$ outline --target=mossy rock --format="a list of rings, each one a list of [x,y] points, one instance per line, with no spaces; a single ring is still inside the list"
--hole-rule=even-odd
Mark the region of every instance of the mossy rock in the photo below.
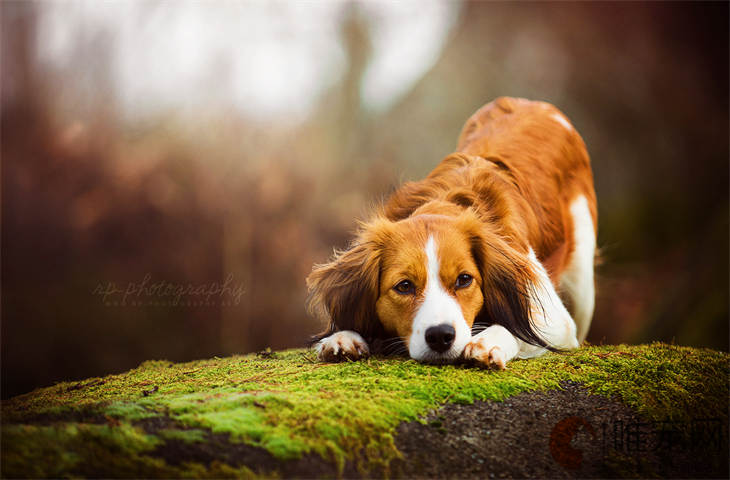
[[[311,351],[291,350],[220,358],[177,364],[165,361],[147,361],[129,372],[76,382],[59,383],[2,402],[2,477],[243,477],[398,476],[412,470],[401,468],[409,459],[398,446],[397,436],[416,430],[402,429],[406,421],[431,426],[436,432],[447,433],[444,417],[434,416],[445,403],[466,405],[499,402],[526,392],[562,391],[569,385],[580,385],[588,394],[619,402],[649,422],[689,422],[699,419],[719,419],[726,433],[730,360],[728,353],[656,343],[642,346],[588,346],[572,352],[549,354],[537,359],[510,362],[506,371],[483,370],[469,365],[424,365],[408,359],[376,357],[363,361],[334,364],[317,363]],[[637,474],[631,467],[625,476]]]

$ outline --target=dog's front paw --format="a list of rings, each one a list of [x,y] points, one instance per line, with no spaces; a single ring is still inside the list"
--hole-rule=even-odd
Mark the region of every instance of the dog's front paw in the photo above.
[[[327,362],[338,362],[346,359],[355,360],[369,356],[369,347],[363,338],[357,333],[353,331],[341,331],[333,334],[321,340],[316,344],[315,348],[319,360]]]
[[[472,338],[470,342],[466,346],[463,353],[463,357],[468,360],[473,360],[483,366],[492,368],[505,369],[507,361],[507,357],[502,348],[498,345],[489,343],[486,338],[481,338],[477,336]]]
[[[491,325],[480,333],[470,339],[463,352],[464,359],[474,361],[483,366],[501,369],[505,369],[507,362],[516,357],[519,352],[520,347],[516,338],[505,328],[499,325]]]

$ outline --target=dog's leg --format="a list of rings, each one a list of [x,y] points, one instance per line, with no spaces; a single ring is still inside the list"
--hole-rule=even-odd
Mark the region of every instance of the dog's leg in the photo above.
[[[507,362],[512,359],[519,353],[522,342],[511,334],[507,329],[500,325],[491,325],[477,335],[473,336],[465,348],[463,354],[463,358],[475,360],[482,365],[504,369]]]
[[[348,359],[355,360],[369,356],[369,347],[361,335],[353,331],[346,330],[337,332],[319,341],[314,347],[316,351],[319,360],[329,362],[336,362]]]
[[[577,335],[578,341],[583,341],[588,333],[593,315],[595,302],[594,263],[596,244],[595,231],[587,200],[584,196],[580,196],[571,204],[570,209],[573,218],[574,238],[575,247],[568,265],[560,279],[560,291],[565,294],[577,327]]]
[[[536,332],[548,345],[560,349],[572,349],[580,346],[576,337],[576,326],[565,306],[562,302],[553,286],[545,269],[535,256],[534,251],[530,249],[529,258],[533,270],[537,278],[530,290],[533,327]],[[545,348],[529,344],[517,338],[501,325],[492,325],[480,333],[474,336],[466,347],[463,356],[467,359],[473,359],[486,366],[493,366],[503,369],[507,362],[515,358],[530,358],[538,356],[546,352]]]
[[[552,284],[546,270],[536,257],[534,252],[531,248],[528,255],[533,271],[537,278],[535,282],[531,287],[530,298],[531,303],[532,325],[535,332],[550,346],[560,349],[573,349],[579,346],[576,334],[576,325]],[[516,357],[521,358],[531,358],[544,354],[547,349],[520,341],[520,350]]]

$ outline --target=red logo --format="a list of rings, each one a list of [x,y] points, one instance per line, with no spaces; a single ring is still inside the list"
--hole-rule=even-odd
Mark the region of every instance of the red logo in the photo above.
[[[587,421],[580,417],[572,416],[564,419],[557,423],[551,432],[549,446],[551,454],[555,461],[565,468],[571,470],[577,470],[581,465],[583,454],[580,450],[572,447],[571,443],[574,437],[581,427],[588,431],[595,440],[596,435],[594,429]]]

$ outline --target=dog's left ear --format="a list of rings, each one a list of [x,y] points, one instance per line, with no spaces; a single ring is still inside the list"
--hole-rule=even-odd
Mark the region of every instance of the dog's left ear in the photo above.
[[[382,333],[382,327],[377,317],[375,306],[379,292],[380,258],[383,247],[382,237],[383,230],[387,229],[388,220],[381,219],[362,225],[359,234],[348,249],[336,252],[331,262],[320,265],[316,265],[307,279],[309,294],[307,302],[309,311],[314,315],[328,322],[328,328],[312,338],[313,343],[337,331],[346,330],[356,331],[366,339],[378,336]]]
[[[542,307],[535,304],[535,276],[526,253],[522,253],[518,247],[512,244],[498,231],[493,231],[489,224],[480,220],[474,212],[469,212],[462,217],[462,227],[470,236],[473,257],[479,269],[482,279],[482,292],[484,299],[482,310],[478,315],[475,323],[502,325],[515,336],[528,343],[548,348],[546,343],[539,334],[533,322],[533,309]]]

